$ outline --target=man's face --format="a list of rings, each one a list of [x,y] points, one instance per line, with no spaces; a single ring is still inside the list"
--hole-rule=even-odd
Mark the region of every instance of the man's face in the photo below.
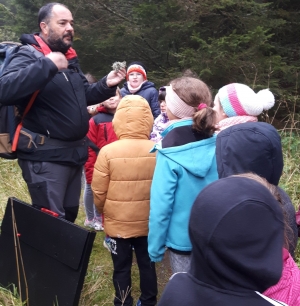
[[[54,5],[52,11],[51,15],[48,23],[43,22],[41,23],[42,33],[52,51],[58,51],[64,53],[68,52],[67,51],[72,45],[74,33],[73,22],[73,18],[71,13],[68,9],[64,7],[59,5]]]

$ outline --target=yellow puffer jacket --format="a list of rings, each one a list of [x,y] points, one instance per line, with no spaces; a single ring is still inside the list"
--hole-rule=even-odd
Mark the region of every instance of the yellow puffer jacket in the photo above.
[[[94,167],[92,183],[92,188],[94,195],[94,201],[99,213],[104,213],[104,226],[106,234],[112,237],[127,238],[144,236],[148,236],[148,228],[150,197],[150,190],[155,164],[155,153],[148,153],[155,143],[148,139],[153,125],[153,117],[148,102],[140,96],[136,95],[127,95],[120,102],[113,120],[113,126],[118,140],[105,146],[101,149]]]

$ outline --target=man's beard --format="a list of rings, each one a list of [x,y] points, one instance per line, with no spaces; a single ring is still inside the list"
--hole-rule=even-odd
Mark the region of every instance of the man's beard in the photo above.
[[[60,52],[64,54],[65,54],[72,45],[73,40],[73,36],[71,33],[65,34],[62,38],[58,37],[50,28],[49,33],[49,34],[47,42],[51,50],[55,52]],[[70,36],[71,38],[71,42],[69,43],[65,43],[63,40],[63,38],[67,37]]]

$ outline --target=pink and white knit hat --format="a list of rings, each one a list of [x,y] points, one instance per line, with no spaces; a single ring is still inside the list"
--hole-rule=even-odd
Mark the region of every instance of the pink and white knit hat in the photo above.
[[[269,89],[265,89],[255,93],[251,88],[246,85],[238,83],[232,83],[221,88],[218,93],[219,99],[222,107],[225,113],[228,117],[239,116],[257,116],[261,114],[264,110],[268,110],[274,106],[275,100],[274,96]]]

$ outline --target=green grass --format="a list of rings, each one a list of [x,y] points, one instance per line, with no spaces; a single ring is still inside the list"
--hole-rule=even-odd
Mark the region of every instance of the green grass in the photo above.
[[[280,182],[280,186],[287,192],[291,199],[295,207],[298,208],[300,204],[300,196],[299,198],[300,190],[300,169],[299,165],[300,159],[300,138],[298,134],[294,133],[281,132],[283,150],[284,160],[284,168],[282,176]]]
[[[111,305],[115,295],[112,280],[113,267],[110,253],[103,246],[103,241],[105,236],[104,232],[97,232],[92,252],[84,285],[81,296],[81,301],[80,305],[84,306],[95,305],[99,306],[102,305]],[[169,266],[167,255],[163,262],[157,264],[156,268],[158,277],[159,296],[162,292],[164,287],[172,273]],[[139,285],[139,275],[137,263],[135,257],[133,257],[132,272],[132,283],[131,294],[136,302],[140,294]],[[81,205],[79,216],[76,221],[77,224],[82,225],[85,218],[83,207]]]
[[[103,246],[104,232],[98,232],[96,236],[83,288],[81,295],[80,306],[94,306],[111,305],[114,297],[114,290],[112,282],[112,275],[113,269],[110,254]],[[280,186],[286,190],[296,208],[300,205],[300,171],[299,167],[300,159],[300,139],[297,133],[281,132],[285,164],[283,174],[280,181]],[[3,218],[8,196],[13,196],[30,204],[30,198],[19,168],[16,161],[11,161],[0,159],[0,220]],[[171,273],[167,258],[165,258],[163,262],[159,263],[156,267],[158,276],[159,297]],[[18,298],[16,292],[14,294],[0,287],[0,306],[23,306]],[[139,276],[136,261],[134,258],[132,268],[132,295],[135,301],[139,296]],[[76,223],[82,227],[85,217],[83,206],[81,205]],[[298,264],[300,267],[300,247],[298,243],[296,254]]]
[[[30,198],[27,187],[22,177],[18,164],[16,160],[11,161],[0,158],[0,183],[1,181],[0,188],[0,219],[2,219],[6,205],[8,197],[13,196],[22,200],[30,203]]]
[[[18,298],[17,289],[15,288],[13,292],[10,291],[4,288],[1,288],[0,286],[0,306],[24,306],[24,305]]]
[[[282,130],[281,134],[283,151],[284,159],[284,168],[282,176],[279,184],[287,193],[290,197],[297,211],[300,204],[300,166],[299,168],[300,160],[300,138],[298,133],[291,131],[287,132]],[[298,242],[296,253],[296,262],[300,268],[300,243]]]
[[[94,306],[111,305],[114,298],[114,289],[112,281],[113,266],[110,254],[103,246],[104,232],[97,232],[83,288],[80,301],[80,306]],[[30,197],[28,193],[27,187],[22,177],[17,161],[13,161],[5,160],[0,158],[0,224],[3,217],[8,197],[13,196],[30,204]],[[160,295],[166,283],[171,275],[171,271],[168,262],[168,257],[162,263],[157,264],[157,269],[159,292]],[[8,291],[0,287],[0,306],[21,306],[22,304],[16,296],[18,294],[12,294]],[[137,264],[134,257],[132,268],[132,286],[131,290],[133,298],[136,302],[140,294],[139,287],[139,276]],[[79,214],[75,224],[83,226],[85,215],[83,205],[80,205]]]

